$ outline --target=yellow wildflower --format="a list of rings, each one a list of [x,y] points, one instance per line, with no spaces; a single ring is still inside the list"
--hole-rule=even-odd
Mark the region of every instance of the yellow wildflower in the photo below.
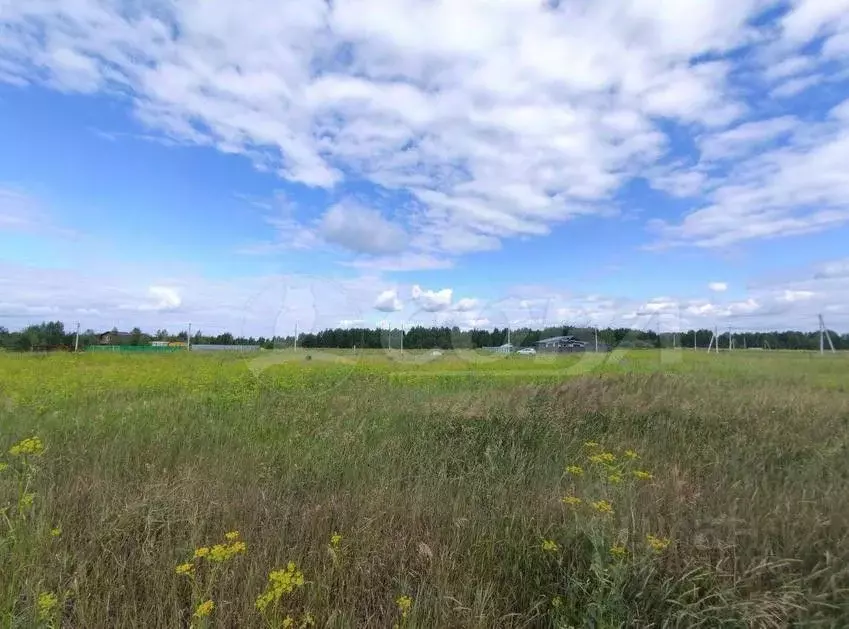
[[[299,625],[299,629],[307,629],[311,627],[315,626],[315,620],[310,612],[306,612],[302,617]]]
[[[636,478],[640,480],[650,480],[654,478],[652,474],[646,471],[641,470],[637,470],[633,472],[633,473]]]
[[[579,477],[584,474],[584,470],[579,466],[574,465],[566,466],[566,472],[573,476]]]
[[[256,598],[256,606],[258,610],[263,611],[269,606],[279,601],[284,594],[288,594],[298,588],[303,586],[305,582],[303,573],[298,570],[294,562],[289,562],[285,569],[276,570],[269,573],[268,584],[265,591]]]
[[[612,504],[606,500],[600,500],[592,502],[593,509],[602,514],[613,514],[613,509]]]
[[[601,445],[597,442],[593,441],[587,441],[584,443],[584,447],[592,449],[599,448],[600,446]]]
[[[638,453],[633,450],[629,449],[624,451],[624,456],[629,459],[634,460],[638,459],[639,457]]]
[[[622,558],[627,554],[627,550],[625,546],[616,544],[616,545],[612,546],[609,551],[612,556],[616,558]]]
[[[238,539],[240,534],[238,533],[240,532],[235,530],[225,533],[225,539],[232,542]]]
[[[50,533],[52,537],[57,537],[61,536],[62,532],[62,528],[60,527],[55,527],[51,529]]]
[[[19,502],[19,508],[28,508],[32,506],[36,495],[34,492],[26,492],[21,495]]]
[[[35,436],[25,439],[11,447],[9,453],[13,456],[20,456],[31,455],[38,456],[42,454],[44,450],[44,446],[39,437]]]
[[[609,452],[604,452],[599,454],[593,455],[589,457],[589,460],[594,463],[609,464],[615,462],[615,455]]]
[[[210,549],[207,547],[201,547],[196,549],[194,553],[194,558],[196,559],[203,558],[207,557],[210,553]]]
[[[559,548],[558,544],[552,540],[544,540],[541,546],[543,551],[550,552],[558,552]]]
[[[237,541],[229,546],[229,552],[231,557],[236,554],[240,554],[245,553],[247,548],[245,543],[241,541]]]
[[[654,551],[659,552],[665,549],[670,545],[671,541],[669,538],[659,537],[649,534],[647,534],[646,538],[649,545]]]
[[[184,563],[177,566],[175,570],[176,574],[181,575],[186,575],[188,576],[192,574],[194,570],[194,565],[191,563]]]
[[[563,606],[563,602],[562,597],[558,596],[554,596],[551,601],[551,604],[554,609],[559,609]]]
[[[618,484],[622,482],[623,478],[622,477],[619,473],[613,473],[609,475],[607,479],[610,483],[614,484]]]
[[[396,604],[401,614],[402,618],[407,618],[413,603],[413,599],[409,596],[403,595],[396,598]]]
[[[40,621],[45,622],[51,619],[58,604],[58,599],[55,594],[48,592],[43,592],[38,595],[37,603],[38,617]]]
[[[339,548],[342,541],[343,537],[340,533],[334,532],[330,539],[330,543],[331,547],[335,550]]]
[[[569,495],[571,496],[566,496],[561,499],[561,502],[567,505],[572,506],[576,506],[582,504],[582,499],[578,497],[573,496]]]
[[[289,629],[293,627],[294,627],[294,622],[295,622],[293,617],[289,615],[287,615],[284,619],[282,623],[282,628],[285,629]]]
[[[194,613],[194,617],[199,618],[207,617],[211,614],[215,607],[214,603],[211,599],[205,601],[198,605]]]
[[[0,473],[8,468],[8,463],[2,462],[0,462]]]
[[[208,557],[210,562],[220,563],[230,559],[237,554],[244,553],[246,550],[246,544],[241,541],[237,541],[230,544],[216,544],[209,549]]]

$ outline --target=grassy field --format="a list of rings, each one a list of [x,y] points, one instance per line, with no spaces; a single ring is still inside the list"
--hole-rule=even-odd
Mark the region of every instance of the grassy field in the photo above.
[[[621,627],[849,627],[849,357],[771,352],[704,353],[640,353],[527,359],[473,355],[305,353],[264,353],[258,357],[210,355],[0,355],[0,521],[0,627],[396,627],[400,628]]]

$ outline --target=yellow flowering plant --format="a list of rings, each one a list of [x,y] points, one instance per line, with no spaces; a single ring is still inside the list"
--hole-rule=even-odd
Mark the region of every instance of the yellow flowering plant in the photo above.
[[[408,618],[414,603],[413,598],[407,595],[400,595],[395,599],[396,606],[400,615],[400,621],[393,625],[393,629],[401,629],[407,626]]]
[[[664,550],[671,544],[671,539],[663,537],[658,537],[651,534],[647,534],[646,537],[647,542],[651,550],[655,552],[660,552]]]
[[[541,547],[543,551],[548,552],[555,553],[559,551],[559,545],[553,540],[547,539],[542,541]]]
[[[226,563],[247,551],[247,544],[240,539],[240,533],[234,530],[225,533],[223,542],[208,546],[202,546],[195,549],[190,560],[178,564],[175,568],[175,574],[188,580],[191,588],[194,610],[191,623],[193,629],[205,626],[215,609],[215,603],[211,597],[217,581],[225,567]]]
[[[330,538],[328,546],[328,552],[334,564],[338,564],[342,554],[342,546],[343,536],[338,532],[334,532]]]
[[[280,612],[278,608],[282,599],[292,594],[304,586],[306,582],[304,576],[295,563],[290,561],[286,567],[271,571],[268,576],[268,580],[265,590],[256,597],[255,606],[264,619],[268,627],[281,626],[275,620]],[[294,627],[294,618],[288,615],[280,622],[286,627],[286,620],[291,619],[289,626]],[[312,615],[308,616],[312,623]],[[302,626],[306,626],[302,618]]]
[[[56,626],[56,618],[58,610],[59,601],[57,595],[51,592],[41,592],[38,596],[36,603],[36,608],[38,621],[47,627],[52,628]]]

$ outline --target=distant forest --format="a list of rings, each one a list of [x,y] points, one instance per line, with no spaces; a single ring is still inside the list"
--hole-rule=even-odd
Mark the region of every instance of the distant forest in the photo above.
[[[507,342],[508,328],[489,330],[462,330],[457,327],[417,327],[403,331],[403,347],[407,349],[470,349],[499,346]],[[402,329],[391,330],[371,328],[337,328],[298,335],[297,346],[305,348],[400,348],[402,343]],[[704,329],[674,334],[624,328],[598,329],[598,342],[613,347],[655,348],[679,346],[707,348],[714,332]],[[19,332],[0,327],[0,348],[12,351],[74,349],[74,331],[66,329],[62,322],[54,321],[29,326]],[[772,332],[739,332],[720,334],[720,349],[728,348],[730,341],[736,349],[750,348],[809,350],[819,349],[819,332],[776,331]],[[510,342],[517,347],[533,346],[536,341],[552,336],[571,335],[593,344],[595,331],[590,328],[558,326],[539,330],[524,328],[510,330]],[[258,345],[266,349],[291,348],[295,343],[294,337],[236,337],[229,333],[212,336],[198,330],[191,338],[191,344]],[[187,331],[173,334],[163,328],[152,335],[135,328],[121,339],[121,343],[132,345],[146,345],[155,340],[187,342]],[[99,334],[90,329],[79,334],[79,350],[99,343]],[[829,331],[835,349],[849,349],[849,335]]]

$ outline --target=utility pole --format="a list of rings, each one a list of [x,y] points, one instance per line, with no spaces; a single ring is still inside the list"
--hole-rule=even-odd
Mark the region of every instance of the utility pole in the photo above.
[[[191,329],[192,325],[190,321],[188,324],[187,341],[187,351],[191,351]]]
[[[820,353],[824,355],[824,341],[827,339],[831,352],[834,353],[835,351],[830,335],[826,326],[823,318],[820,313],[818,316],[819,321],[820,341]]]
[[[729,353],[733,348],[733,336],[731,327],[729,325],[728,330],[728,334],[729,338],[728,345]]]
[[[78,321],[76,324],[74,351],[75,353],[78,352],[79,344],[79,336],[80,324]]]

